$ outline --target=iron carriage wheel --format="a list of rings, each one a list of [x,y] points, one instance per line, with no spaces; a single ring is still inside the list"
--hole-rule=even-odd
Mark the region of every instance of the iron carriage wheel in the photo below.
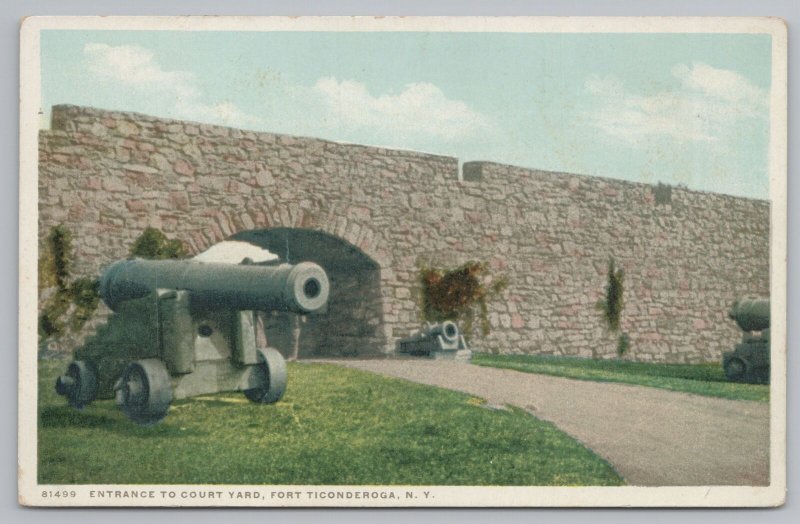
[[[123,372],[116,386],[116,402],[126,416],[136,424],[146,426],[154,425],[161,421],[166,415],[173,397],[172,387],[170,377],[165,365],[160,359],[143,359],[129,364]]]
[[[733,357],[725,362],[724,369],[726,375],[730,380],[737,381],[743,380],[747,372],[747,367],[744,361],[737,357]]]
[[[72,407],[78,409],[82,409],[96,398],[98,387],[98,380],[97,373],[93,366],[89,363],[81,360],[76,360],[69,364],[66,373],[58,378],[55,386],[56,392],[60,395],[65,396]]]
[[[272,348],[257,349],[259,363],[255,367],[254,371],[259,386],[244,390],[244,394],[250,401],[258,403],[275,403],[282,397],[286,390],[288,376],[285,359],[278,351]]]

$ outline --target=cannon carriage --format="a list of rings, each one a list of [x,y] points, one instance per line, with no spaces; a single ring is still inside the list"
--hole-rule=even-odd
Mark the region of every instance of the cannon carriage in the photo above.
[[[78,410],[98,398],[113,398],[128,418],[140,425],[155,424],[165,417],[172,400],[221,391],[241,391],[254,403],[276,403],[285,391],[288,377],[284,358],[276,349],[257,346],[255,311],[285,311],[303,314],[318,312],[326,307],[329,291],[328,277],[321,267],[310,262],[274,265],[206,263],[195,261],[129,259],[114,263],[101,275],[99,295],[113,312],[107,323],[74,352],[74,359],[56,383],[56,391]]]
[[[731,381],[766,384],[770,381],[770,303],[768,299],[744,299],[736,302],[729,313],[729,318],[735,321],[744,334],[741,343],[737,344],[732,352],[723,353],[723,368],[727,378]]]

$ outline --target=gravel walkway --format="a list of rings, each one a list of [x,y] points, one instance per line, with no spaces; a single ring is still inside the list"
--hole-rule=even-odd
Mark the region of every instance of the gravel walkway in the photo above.
[[[612,464],[628,484],[641,486],[696,485],[767,485],[769,481],[769,412],[767,403],[721,399],[624,384],[583,381],[472,365],[458,362],[415,359],[333,360],[320,361],[460,391],[486,399],[490,404],[513,405],[525,409],[541,419],[550,421]]]

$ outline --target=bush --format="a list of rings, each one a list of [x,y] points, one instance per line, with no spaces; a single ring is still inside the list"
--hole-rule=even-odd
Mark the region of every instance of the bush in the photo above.
[[[487,271],[487,264],[470,261],[454,269],[449,270],[440,268],[424,267],[420,269],[420,278],[422,286],[422,316],[426,322],[440,322],[446,320],[461,321],[464,334],[468,337],[472,330],[476,306],[478,309],[481,321],[481,332],[485,337],[490,331],[487,301],[499,295],[508,285],[507,279],[503,276],[492,278]]]
[[[183,244],[180,240],[174,239],[167,239],[163,232],[157,229],[149,227],[136,239],[130,250],[130,254],[133,256],[150,259],[173,259],[186,257],[187,253]]]

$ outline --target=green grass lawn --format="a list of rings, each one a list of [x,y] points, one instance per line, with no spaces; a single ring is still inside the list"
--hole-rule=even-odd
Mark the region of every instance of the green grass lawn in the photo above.
[[[40,362],[39,385],[39,483],[257,484],[464,485],[618,485],[623,482],[610,465],[552,425],[517,409],[493,410],[485,407],[482,400],[454,392],[329,365],[293,363],[289,364],[289,388],[283,400],[275,405],[251,405],[240,392],[210,395],[174,402],[165,421],[152,428],[137,427],[124,418],[112,401],[98,401],[78,413],[54,392],[53,383],[67,363],[53,360]]]
[[[769,401],[769,386],[728,382],[720,364],[666,364],[644,363],[620,360],[597,360],[580,358],[532,355],[506,355],[474,354],[472,364],[585,380],[628,383],[702,395],[739,400],[752,400],[765,402]]]

